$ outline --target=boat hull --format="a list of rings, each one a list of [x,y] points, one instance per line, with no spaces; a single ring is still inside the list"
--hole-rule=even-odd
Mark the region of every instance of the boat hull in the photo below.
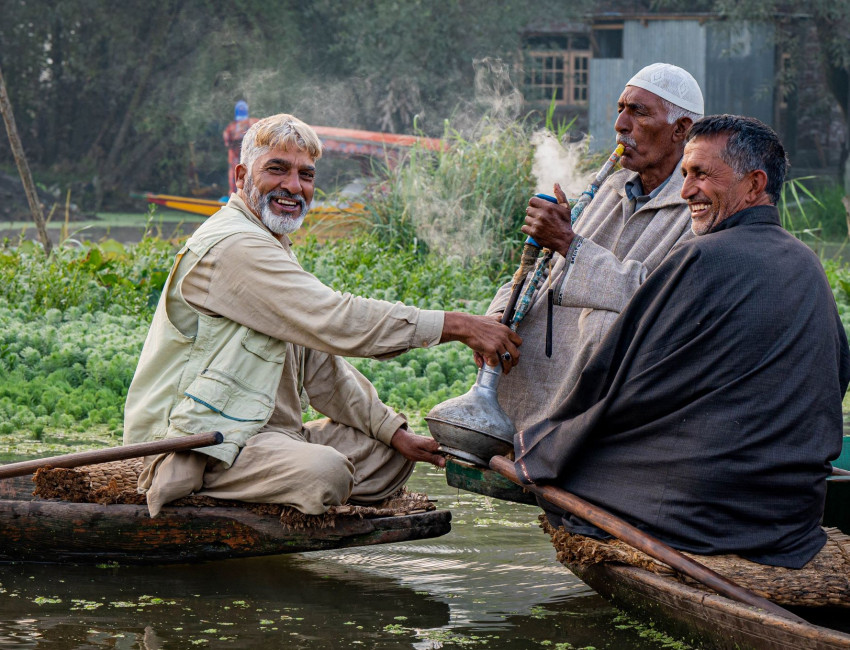
[[[366,517],[338,515],[325,521],[323,526],[293,528],[283,525],[276,516],[256,512],[245,505],[223,506],[166,506],[156,518],[151,518],[145,505],[80,503],[35,499],[29,495],[33,488],[18,479],[0,480],[0,562],[100,563],[115,562],[124,564],[151,563],[161,564],[198,562],[240,557],[295,553],[434,538],[450,532],[451,512],[442,510],[433,510],[398,516]]]
[[[715,648],[719,650],[765,650],[850,649],[850,635],[817,625],[798,623],[747,605],[685,585],[672,578],[662,576],[636,567],[605,563],[582,567],[564,563],[568,569],[613,605],[697,647]],[[796,613],[805,616],[805,612],[797,608]]]
[[[763,650],[837,649],[850,649],[850,634],[813,624],[801,624],[684,584],[673,578],[653,573],[636,567],[610,563],[581,566],[564,561],[563,565],[614,606],[659,629],[684,640],[695,647],[742,650],[747,649]],[[532,495],[492,470],[453,459],[447,462],[446,476],[449,485],[497,498],[522,503],[537,503]],[[827,480],[827,498],[823,524],[850,533],[850,476],[833,476]],[[848,618],[846,609],[832,619],[829,611],[819,608],[796,608],[795,614],[832,625]]]

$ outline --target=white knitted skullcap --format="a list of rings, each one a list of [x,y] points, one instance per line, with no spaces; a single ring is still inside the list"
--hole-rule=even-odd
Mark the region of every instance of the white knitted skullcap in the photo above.
[[[704,100],[700,87],[692,75],[683,69],[674,65],[665,63],[655,63],[645,67],[638,72],[625,84],[642,88],[680,107],[697,114],[704,115]]]

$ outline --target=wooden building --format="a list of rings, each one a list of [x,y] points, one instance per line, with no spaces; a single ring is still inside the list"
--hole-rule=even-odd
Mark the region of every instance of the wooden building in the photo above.
[[[629,78],[643,66],[656,62],[672,63],[689,71],[702,87],[707,113],[732,113],[753,116],[773,126],[779,132],[791,156],[795,177],[808,172],[829,176],[837,173],[842,148],[847,141],[847,130],[837,103],[832,101],[818,58],[814,24],[804,16],[789,17],[788,25],[780,31],[774,23],[732,22],[707,13],[635,13],[623,10],[596,13],[582,22],[545,22],[529,25],[523,31],[523,83],[527,106],[544,111],[554,99],[558,118],[575,120],[575,131],[591,135],[591,150],[602,152],[613,149],[617,99]],[[794,30],[793,44],[787,37],[789,28]]]

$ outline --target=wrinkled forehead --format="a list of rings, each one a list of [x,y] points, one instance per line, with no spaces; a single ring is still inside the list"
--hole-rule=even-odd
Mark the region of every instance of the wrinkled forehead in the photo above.
[[[684,151],[684,155],[698,155],[719,157],[721,152],[725,150],[729,138],[729,134],[722,133],[708,136],[697,136],[687,141]]]
[[[694,171],[711,169],[720,172],[731,167],[726,161],[723,156],[729,136],[725,134],[707,136],[699,136],[686,143],[683,155],[681,168],[684,174]]]
[[[315,168],[315,160],[306,149],[290,144],[291,145],[273,146],[268,146],[260,148],[252,166],[253,169],[257,169],[270,162],[276,161],[301,168]]]
[[[645,89],[634,86],[626,85],[618,100],[618,105],[622,106],[626,106],[634,104],[640,105],[652,109],[662,109],[662,99],[657,95]]]

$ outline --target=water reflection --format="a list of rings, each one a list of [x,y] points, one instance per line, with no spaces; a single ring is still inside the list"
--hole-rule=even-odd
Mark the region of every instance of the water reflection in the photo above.
[[[614,610],[557,563],[547,537],[536,527],[537,508],[493,500],[447,487],[443,473],[423,466],[416,471],[410,487],[424,491],[453,511],[453,531],[434,540],[306,554],[236,560],[196,565],[164,566],[77,567],[22,564],[0,566],[0,648],[109,648],[149,650],[171,648],[362,648],[427,650],[444,647],[519,648],[660,648],[660,643],[643,640],[633,628],[617,629]]]

